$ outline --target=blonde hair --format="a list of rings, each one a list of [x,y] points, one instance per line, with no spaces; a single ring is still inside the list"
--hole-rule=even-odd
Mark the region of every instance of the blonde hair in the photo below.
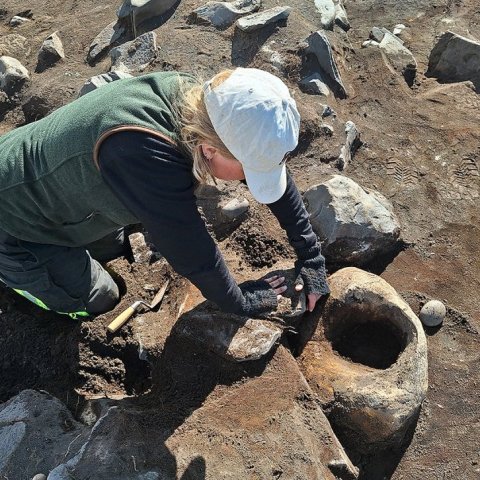
[[[205,104],[204,99],[203,82],[191,88],[186,89],[183,93],[181,102],[178,108],[179,112],[180,132],[181,142],[193,159],[193,173],[196,179],[201,183],[207,183],[211,180],[216,181],[211,171],[209,162],[203,153],[201,146],[202,143],[208,144],[218,150],[221,155],[228,158],[234,158],[217,134],[210,120]],[[214,88],[224,82],[233,72],[233,70],[228,69],[222,71],[213,77],[210,87]]]

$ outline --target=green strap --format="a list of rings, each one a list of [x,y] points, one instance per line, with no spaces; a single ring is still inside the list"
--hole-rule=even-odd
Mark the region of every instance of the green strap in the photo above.
[[[43,302],[39,299],[28,292],[24,290],[17,289],[13,289],[13,290],[33,303],[42,308],[46,310],[50,310],[50,308]],[[74,312],[70,313],[64,312],[56,312],[56,313],[70,316],[73,319],[77,319],[77,317],[88,317],[89,313],[85,311],[80,311],[78,312]]]

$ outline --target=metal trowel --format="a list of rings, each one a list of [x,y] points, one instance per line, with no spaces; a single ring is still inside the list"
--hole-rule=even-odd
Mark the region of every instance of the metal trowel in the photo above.
[[[149,310],[153,309],[160,304],[163,298],[168,287],[170,281],[168,279],[165,283],[157,293],[153,299],[150,304],[142,300],[137,301],[135,302],[120,314],[109,324],[107,328],[108,332],[113,333],[123,326],[133,314],[139,310],[141,306],[145,307]]]

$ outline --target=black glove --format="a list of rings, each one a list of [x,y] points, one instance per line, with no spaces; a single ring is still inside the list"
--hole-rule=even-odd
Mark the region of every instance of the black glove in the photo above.
[[[257,281],[250,281],[244,282],[239,286],[243,294],[242,312],[237,313],[244,316],[255,317],[269,313],[277,308],[277,294],[266,281],[262,280]]]
[[[297,249],[297,254],[298,258],[295,264],[296,279],[295,283],[304,285],[304,289],[305,295],[312,294],[326,295],[330,293],[326,278],[325,261],[324,257],[322,256],[319,244],[318,244],[308,249]]]

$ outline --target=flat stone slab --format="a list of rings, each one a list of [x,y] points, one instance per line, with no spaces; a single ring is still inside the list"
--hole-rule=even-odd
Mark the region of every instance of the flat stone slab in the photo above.
[[[267,354],[273,347],[279,339],[283,331],[281,327],[265,320],[254,320],[216,312],[200,312],[192,311],[187,313],[175,327],[176,333],[188,338],[208,350],[232,361],[239,362],[258,360]]]
[[[431,76],[435,77],[444,82],[450,82],[472,81],[475,85],[477,90],[480,90],[480,41],[473,40],[456,34],[450,31],[446,31],[439,39],[430,54],[427,74]]]
[[[105,85],[114,81],[126,78],[134,78],[131,74],[125,72],[119,71],[114,72],[110,72],[94,76],[87,80],[81,89],[78,95],[79,97],[84,95]]]
[[[112,61],[111,71],[121,71],[129,73],[138,72],[143,70],[151,63],[155,60],[157,52],[156,36],[155,32],[147,32],[133,40],[111,50],[110,54]]]
[[[238,20],[236,25],[243,31],[248,32],[254,31],[263,28],[268,25],[287,19],[291,11],[291,7],[285,6],[279,6],[257,13],[242,18]]]
[[[212,25],[217,28],[227,28],[232,25],[235,21],[243,16],[250,14],[259,10],[261,4],[261,0],[239,0],[232,2],[219,2],[215,1],[209,2],[198,8],[190,15],[189,20],[191,23]]]
[[[411,52],[403,45],[403,41],[388,31],[384,35],[379,45],[379,47],[384,53],[395,70],[401,73],[406,78],[407,82],[412,81],[416,73],[417,67],[417,63],[415,58]]]
[[[342,80],[334,57],[330,42],[325,34],[320,31],[316,31],[307,38],[307,44],[306,53],[314,55],[317,59],[321,69],[332,81],[338,90],[338,94],[342,97],[347,97],[347,92]]]

